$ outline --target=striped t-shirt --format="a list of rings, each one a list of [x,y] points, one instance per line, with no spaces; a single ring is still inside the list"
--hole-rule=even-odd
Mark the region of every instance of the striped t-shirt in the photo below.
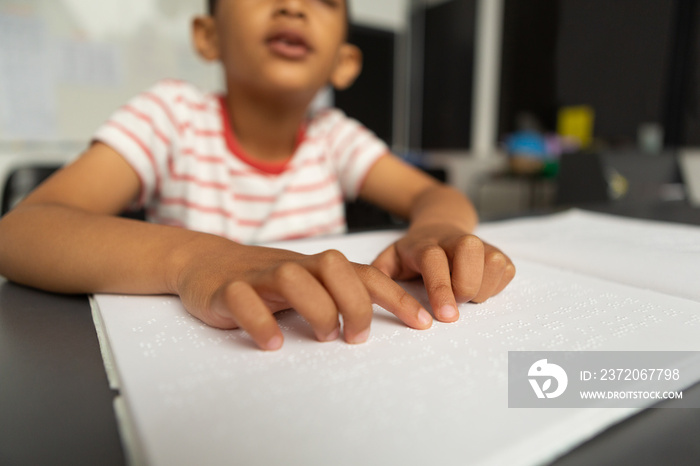
[[[160,82],[122,107],[97,131],[95,139],[109,145],[122,155],[135,170],[141,180],[141,193],[136,207],[145,209],[149,221],[220,235],[238,242],[249,244],[345,232],[346,228],[343,200],[356,197],[371,167],[389,149],[374,134],[336,109],[326,109],[311,116],[300,136],[294,155],[285,163],[265,163],[248,156],[239,145],[232,130],[222,97],[204,92],[185,82],[168,80]]]

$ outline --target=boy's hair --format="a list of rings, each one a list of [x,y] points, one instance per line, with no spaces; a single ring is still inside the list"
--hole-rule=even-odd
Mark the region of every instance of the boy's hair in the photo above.
[[[215,12],[215,8],[217,3],[217,0],[208,0],[208,14],[211,16],[213,16]]]

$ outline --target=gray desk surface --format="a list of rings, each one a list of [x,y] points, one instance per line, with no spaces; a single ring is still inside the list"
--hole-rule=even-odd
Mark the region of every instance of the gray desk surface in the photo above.
[[[112,406],[115,393],[109,389],[87,298],[83,296],[61,296],[22,287],[0,279],[0,465],[116,465],[125,464]]]
[[[46,293],[9,283],[0,278],[0,465],[122,465],[125,460],[117,429],[112,403],[115,393],[109,389],[87,298],[83,296],[64,296]],[[700,409],[649,409],[615,426],[556,461],[559,466],[625,464],[651,465],[662,464],[700,464]],[[609,208],[595,209],[624,215],[700,224],[700,213],[680,206],[667,206],[619,212]],[[696,400],[695,405],[700,405],[700,384],[684,392],[684,397]]]

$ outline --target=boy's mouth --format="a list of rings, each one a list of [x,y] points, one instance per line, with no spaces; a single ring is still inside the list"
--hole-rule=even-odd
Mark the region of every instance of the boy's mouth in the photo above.
[[[312,49],[301,34],[291,31],[281,31],[273,34],[265,41],[273,53],[288,59],[303,59]]]

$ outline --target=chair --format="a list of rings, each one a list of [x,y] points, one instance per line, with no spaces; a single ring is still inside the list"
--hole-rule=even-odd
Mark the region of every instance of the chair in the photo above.
[[[66,154],[13,154],[11,155],[0,155],[0,217],[6,213],[32,190],[54,172],[66,163],[67,159]]]

